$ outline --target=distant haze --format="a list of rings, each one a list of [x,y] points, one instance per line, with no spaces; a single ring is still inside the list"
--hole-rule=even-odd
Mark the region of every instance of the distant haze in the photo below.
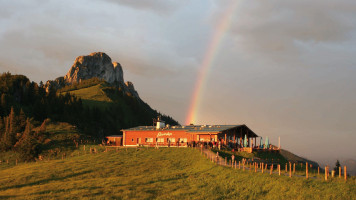
[[[356,160],[356,61],[356,0],[308,0],[288,1],[283,0],[259,1],[240,0],[220,45],[210,71],[197,118],[198,124],[245,124],[264,138],[269,135],[271,142],[277,144],[280,135],[282,147],[300,156],[334,166],[336,159],[345,160],[351,159]],[[154,108],[173,117],[181,123],[185,121],[195,84],[201,64],[214,33],[232,0],[199,0],[195,1],[151,0],[134,1],[130,0],[88,0],[64,1],[22,0],[14,1],[0,0],[0,71],[22,74],[37,82],[64,76],[78,56],[100,51],[107,53],[114,61],[118,61],[123,66],[125,81],[132,81],[141,98]]]

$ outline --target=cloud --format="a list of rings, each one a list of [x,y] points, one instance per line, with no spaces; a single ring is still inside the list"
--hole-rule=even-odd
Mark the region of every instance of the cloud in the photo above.
[[[105,1],[116,4],[121,6],[125,6],[136,9],[143,10],[147,10],[156,12],[160,14],[167,14],[171,13],[177,9],[184,1],[164,0],[105,0]]]
[[[189,56],[182,58],[177,50],[176,44],[170,41],[157,27],[170,25],[157,15],[150,15],[134,12],[126,7],[118,7],[115,12],[106,12],[111,9],[113,5],[81,1],[71,3],[70,9],[63,9],[69,2],[41,2],[35,1],[31,3],[21,3],[17,4],[7,3],[4,7],[11,11],[4,17],[0,19],[3,29],[0,30],[0,59],[2,63],[0,70],[5,71],[16,68],[20,72],[27,75],[33,80],[37,81],[45,79],[52,79],[65,74],[73,63],[75,57],[97,51],[105,52],[115,61],[120,62],[126,71],[143,76],[152,76],[173,75],[178,72],[177,68],[185,68],[195,64],[195,59]],[[152,4],[154,9],[159,8],[158,3],[162,4],[166,11],[171,3],[160,1]],[[141,8],[145,8],[146,3],[132,3]]]
[[[295,1],[274,0],[272,1],[243,1],[240,5],[233,22],[231,30],[232,36],[236,42],[236,46],[240,47],[247,51],[246,55],[257,53],[257,55],[264,57],[268,59],[283,63],[293,61],[300,64],[300,57],[307,51],[311,49],[315,51],[323,51],[318,44],[323,43],[323,44],[332,45],[351,40],[353,34],[356,30],[356,5],[355,1],[347,0],[334,1],[330,0],[314,1],[309,1],[305,0]],[[350,49],[343,49],[347,51]]]

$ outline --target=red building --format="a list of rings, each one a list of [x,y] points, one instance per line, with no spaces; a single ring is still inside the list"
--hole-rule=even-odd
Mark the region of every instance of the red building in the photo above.
[[[243,147],[245,136],[247,139],[247,147],[252,148],[256,142],[256,138],[259,136],[250,129],[245,125],[200,125],[178,126],[165,126],[163,121],[158,121],[156,126],[140,126],[128,129],[123,130],[123,146],[187,146],[188,143],[194,142],[216,142],[220,141],[222,145],[225,144],[232,143],[239,147]]]

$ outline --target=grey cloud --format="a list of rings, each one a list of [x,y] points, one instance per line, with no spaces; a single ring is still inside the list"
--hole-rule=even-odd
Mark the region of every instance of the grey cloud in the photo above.
[[[105,0],[105,1],[116,4],[130,7],[136,9],[145,10],[149,10],[157,12],[161,14],[167,14],[174,11],[175,10],[183,3],[183,1],[165,0]]]
[[[279,61],[294,59],[298,63],[298,55],[302,54],[303,50],[298,44],[303,43],[308,48],[314,48],[316,43],[321,43],[334,44],[351,39],[352,32],[356,30],[356,1],[342,0],[336,2],[331,0],[313,1],[302,0],[298,1],[272,0],[274,1],[249,1],[241,4],[236,14],[234,22],[232,25],[232,34],[236,41],[236,44],[249,51]]]
[[[19,11],[15,12],[5,18],[8,22],[0,32],[0,59],[2,62],[0,69],[3,71],[12,70],[16,67],[20,73],[28,75],[33,80],[38,81],[44,78],[51,79],[64,75],[70,67],[76,56],[85,55],[95,51],[102,51],[107,53],[113,60],[121,63],[126,71],[130,71],[131,73],[143,76],[158,76],[170,74],[172,75],[178,72],[173,68],[189,66],[195,63],[190,58],[182,59],[174,49],[174,44],[170,42],[166,42],[164,37],[154,36],[147,34],[140,34],[144,29],[139,26],[132,26],[130,19],[127,15],[128,20],[118,20],[125,16],[116,13],[104,12],[110,8],[110,5],[101,5],[101,6],[82,4],[84,2],[76,2],[71,5],[74,9],[59,9],[67,4],[64,2],[47,3],[40,6],[28,5],[9,4],[8,9],[13,10],[18,6]],[[146,40],[152,43],[151,39],[155,39],[155,45],[150,44],[146,44]],[[75,8],[80,6],[80,16]],[[94,13],[105,13],[100,15],[93,17]],[[147,38],[140,41],[139,37]],[[125,11],[125,7],[120,9]],[[160,49],[156,48],[160,45]]]

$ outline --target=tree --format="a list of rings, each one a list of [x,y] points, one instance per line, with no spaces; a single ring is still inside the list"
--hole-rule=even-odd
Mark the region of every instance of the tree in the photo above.
[[[21,108],[18,118],[18,123],[20,124],[18,124],[21,130],[25,130],[24,129],[26,125],[26,116],[22,108]]]
[[[34,137],[33,132],[31,129],[31,124],[29,120],[27,118],[25,130],[22,136],[19,141],[15,144],[15,147],[16,151],[20,153],[20,157],[25,161],[29,161],[32,160],[37,157],[40,152],[40,145],[37,139]]]
[[[1,102],[2,112],[4,113],[0,113],[1,114],[2,114],[6,115],[7,113],[6,114],[7,106],[7,102],[6,98],[7,100],[6,94],[3,93],[1,96],[1,100],[0,104]]]
[[[9,115],[7,119],[4,136],[2,141],[4,144],[5,150],[7,150],[11,149],[16,142],[16,134],[17,128],[15,122],[15,113],[13,107],[12,107]]]
[[[335,175],[339,175],[339,167],[341,166],[339,161],[338,159],[335,165],[334,172],[335,170]]]
[[[51,121],[49,119],[45,119],[42,124],[41,123],[40,130],[38,130],[42,133],[46,132],[47,124],[47,122]]]
[[[0,140],[1,140],[4,130],[4,126],[3,119],[0,115]]]

